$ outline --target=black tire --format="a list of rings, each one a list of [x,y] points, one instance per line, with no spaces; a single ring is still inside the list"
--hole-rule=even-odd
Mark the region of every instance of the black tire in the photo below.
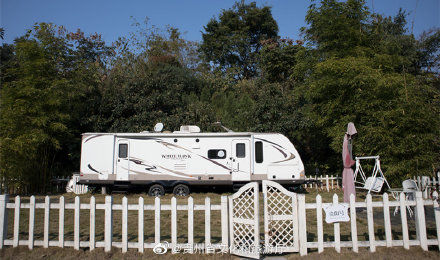
[[[149,188],[148,195],[154,197],[160,197],[164,195],[165,194],[165,190],[163,186],[159,184],[154,184]]]
[[[173,194],[177,196],[183,196],[181,197],[189,196],[190,192],[190,191],[188,186],[184,184],[179,184],[175,186],[173,190]]]

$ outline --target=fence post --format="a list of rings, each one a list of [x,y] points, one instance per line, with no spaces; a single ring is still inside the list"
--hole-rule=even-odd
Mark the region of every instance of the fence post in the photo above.
[[[352,243],[353,251],[357,253],[358,251],[358,243],[357,230],[356,213],[355,200],[355,196],[354,194],[350,194],[350,206],[351,224],[351,231]]]
[[[7,227],[8,215],[8,211],[6,207],[9,199],[9,195],[5,194],[4,195],[0,195],[0,248],[3,248],[5,238],[7,237]]]
[[[29,232],[28,247],[29,249],[33,249],[34,243],[34,233],[35,215],[35,197],[33,196],[30,197],[29,216]]]
[[[322,209],[322,199],[320,195],[318,194],[316,197],[316,203],[317,207],[316,208],[317,220],[317,224],[318,252],[319,253],[323,252],[324,247],[323,246],[323,228]]]
[[[172,197],[171,200],[171,237],[172,253],[175,253],[175,249],[177,248],[177,202],[176,197]]]
[[[298,223],[299,228],[299,232],[300,254],[301,256],[306,255],[307,255],[307,241],[306,220],[306,216],[305,199],[305,195],[303,194],[298,194],[298,209],[299,225]]]
[[[424,178],[426,177],[422,176],[422,187],[423,195],[423,199],[428,199],[428,192],[429,178]]]
[[[367,194],[366,200],[367,208],[367,212],[368,230],[370,246],[370,252],[375,252],[376,250],[374,228],[373,212],[372,203],[372,198],[371,194]]]
[[[399,198],[400,206],[401,219],[402,227],[402,231],[403,245],[405,249],[409,249],[409,237],[407,221],[406,209],[407,211],[406,205],[406,201],[405,194],[402,192],[400,195],[400,200]]]
[[[433,205],[435,218],[436,226],[436,232],[437,236],[438,248],[440,251],[440,210],[438,201],[435,199],[433,199]],[[433,192],[433,197],[437,198],[438,194],[438,192],[436,191]]]
[[[63,248],[64,246],[64,215],[65,205],[64,198],[65,197],[61,196],[59,202],[59,247]]]
[[[339,253],[341,252],[340,237],[340,223],[334,223],[334,232],[335,246],[335,250]],[[336,194],[334,194],[333,199],[333,204],[337,206],[338,204],[338,195]]]
[[[50,209],[50,200],[49,196],[46,196],[45,199],[45,206],[44,211],[45,209],[44,218],[44,242],[43,246],[44,248],[48,248],[49,246],[49,229],[50,213],[49,215]]]
[[[161,243],[160,242],[160,237],[161,239],[160,232],[160,218],[161,202],[159,197],[156,197],[155,200],[155,244]]]
[[[14,229],[13,234],[14,232],[13,243],[13,247],[17,247],[19,244],[19,232],[20,214],[20,204],[21,206],[20,200],[20,196],[16,196],[15,198],[15,202],[14,221]]]
[[[194,198],[190,197],[188,199],[188,243],[190,246],[190,253],[192,253],[194,248],[194,237],[193,233],[194,227],[193,229],[194,221],[194,204],[193,199]],[[222,230],[223,232],[223,227]],[[223,219],[223,216],[222,217]]]
[[[138,251],[142,253],[144,252],[144,199],[143,197],[139,197],[138,206],[138,247]],[[156,199],[158,199],[157,196]]]
[[[329,191],[329,178],[327,174],[326,176],[326,187],[328,193]]]
[[[95,198],[93,195],[90,199],[90,236],[89,240],[90,240],[89,244],[90,250],[91,251],[95,249],[95,223],[96,209],[96,205]]]
[[[105,199],[105,231],[104,235],[105,243],[105,252],[109,252],[111,251],[112,243],[112,205],[113,201],[112,196],[106,196]]]
[[[426,193],[427,193],[426,195],[426,199],[429,199],[431,195],[431,189],[432,191],[431,186],[431,181],[430,177],[427,177],[427,184]]]
[[[420,241],[420,244],[423,250],[426,251],[428,250],[427,241],[426,226],[425,219],[424,206],[424,202],[422,196],[422,192],[416,192],[416,227],[418,231],[418,237]]]
[[[387,193],[384,193],[383,195],[383,199],[384,207],[383,205],[384,219],[385,230],[386,242],[386,246],[388,247],[392,247],[392,237],[391,224],[389,208],[389,197]]]
[[[221,216],[222,236],[222,246],[226,246],[227,247],[229,246],[228,235],[228,203],[227,196],[221,196]]]
[[[319,179],[320,183],[320,190],[323,190],[323,186],[322,188],[323,184],[323,178],[321,174]]]
[[[331,175],[331,188],[333,191],[334,187],[334,177],[335,176]]]
[[[79,250],[80,246],[80,198],[77,196],[75,196],[75,200],[74,219],[74,248],[75,250]]]
[[[211,198],[207,197],[205,199],[205,250],[207,250],[208,246],[212,245],[211,244],[211,230],[210,226],[211,214],[211,206],[210,199]]]
[[[128,204],[127,197],[124,196],[122,200],[122,253],[126,253],[128,249],[128,240],[127,234],[128,210]]]

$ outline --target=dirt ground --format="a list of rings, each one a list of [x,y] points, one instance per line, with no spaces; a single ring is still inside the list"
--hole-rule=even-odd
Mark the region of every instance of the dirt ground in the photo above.
[[[91,259],[95,260],[102,259],[161,259],[165,258],[178,259],[239,259],[239,257],[227,254],[221,255],[222,254],[207,255],[193,254],[195,255],[181,254],[173,255],[169,253],[162,255],[155,255],[151,249],[146,249],[142,255],[133,249],[122,255],[121,250],[115,249],[106,254],[103,249],[97,249],[91,252],[87,250],[75,250],[71,248],[48,248],[50,249],[36,248],[30,250],[26,247],[21,246],[16,248],[10,247],[0,250],[0,259],[53,259],[55,260],[60,259],[64,260],[77,259]],[[377,260],[384,259],[440,259],[440,253],[437,247],[430,248],[430,251],[426,252],[416,245],[408,250],[403,249],[402,247],[390,248],[379,247],[375,253],[371,253],[365,248],[360,248],[359,253],[355,253],[348,249],[344,249],[339,253],[332,249],[325,249],[323,253],[311,252],[306,256],[302,257],[298,254],[279,255],[267,256],[264,258],[276,260],[285,259],[317,259],[321,260],[330,259],[373,259]]]

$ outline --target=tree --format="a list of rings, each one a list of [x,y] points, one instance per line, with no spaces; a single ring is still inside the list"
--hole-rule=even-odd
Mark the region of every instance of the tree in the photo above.
[[[16,41],[16,67],[6,72],[14,74],[15,80],[6,83],[2,88],[0,129],[1,143],[1,165],[2,175],[7,177],[7,180],[19,185],[32,185],[31,191],[41,189],[41,183],[48,182],[49,173],[56,151],[61,149],[62,139],[69,136],[67,121],[69,116],[66,112],[64,99],[66,99],[67,83],[61,76],[62,72],[57,66],[65,52],[64,47],[53,42],[49,43],[47,38],[40,42],[34,39],[23,38]],[[49,37],[54,33],[52,27],[44,25],[39,33]],[[50,52],[55,49],[59,51],[57,56]]]
[[[314,3],[310,6],[305,19],[308,26],[301,28],[306,40],[323,53],[327,55],[336,55],[341,56],[352,55],[359,50],[359,47],[364,47],[368,44],[366,36],[369,30],[368,26],[369,12],[363,0],[349,0],[342,2],[335,0],[323,0],[318,4]]]
[[[164,32],[147,28],[146,31],[142,30],[130,38],[123,40],[128,44],[117,43],[121,46],[128,46],[132,43],[143,43],[139,45],[131,45],[132,49],[124,49],[118,54],[104,83],[103,93],[103,99],[97,122],[97,129],[101,131],[124,132],[137,132],[150,129],[157,122],[163,122],[168,129],[175,130],[182,124],[201,123],[203,127],[207,126],[212,114],[208,105],[200,99],[199,93],[203,91],[203,81],[195,76],[195,72],[187,66],[184,59],[187,43],[181,38],[177,29],[169,28]]]
[[[2,87],[0,118],[0,172],[10,184],[15,186],[20,192],[43,191],[49,186],[51,177],[55,174],[60,175],[70,175],[72,171],[76,169],[79,163],[80,139],[80,133],[86,128],[94,107],[94,95],[90,96],[98,86],[99,77],[99,60],[105,56],[99,50],[105,49],[99,40],[93,38],[79,37],[75,39],[68,37],[65,29],[61,26],[56,26],[52,24],[41,23],[34,26],[26,35],[15,40],[14,47],[15,54],[8,63],[8,67],[2,72],[2,78],[7,78]]]
[[[304,79],[303,85],[295,89],[296,95],[306,100],[305,108],[306,114],[312,123],[309,127],[316,130],[309,132],[317,134],[317,130],[324,133],[323,141],[327,141],[333,152],[326,155],[332,158],[332,168],[340,164],[340,153],[343,134],[347,123],[351,121],[355,123],[359,133],[358,138],[355,142],[355,155],[380,155],[385,173],[393,183],[398,183],[403,179],[416,174],[431,175],[438,166],[440,147],[438,138],[440,126],[435,117],[439,110],[438,100],[439,92],[428,75],[424,74],[418,60],[418,43],[413,36],[406,34],[405,13],[401,11],[393,18],[380,16],[376,14],[370,15],[363,1],[350,0],[344,3],[330,0],[323,0],[318,7],[313,4],[307,18],[309,26],[303,30],[307,39],[312,40],[315,48],[308,50],[319,59],[296,59],[301,63],[315,60],[311,70],[296,70],[304,74],[294,76]],[[348,41],[344,42],[337,35],[346,35]],[[329,27],[322,22],[329,17]],[[320,149],[315,148],[315,153],[321,153]],[[345,34],[353,31],[352,35]],[[304,56],[303,51],[298,54]]]
[[[225,73],[230,73],[236,78],[242,78],[249,79],[258,75],[257,62],[257,57],[258,53],[262,47],[262,40],[277,38],[278,26],[271,13],[271,8],[267,6],[261,7],[257,7],[255,2],[246,5],[243,1],[236,2],[232,8],[228,10],[223,10],[218,19],[212,18],[204,28],[202,35],[203,40],[200,49],[206,62],[212,62],[215,68]]]
[[[294,45],[293,40],[289,39],[281,39],[277,40],[269,39],[262,42],[263,46],[259,54],[259,67],[261,70],[261,77],[268,80],[270,82],[282,82],[287,81],[292,74],[295,67],[297,63],[296,60],[298,51],[303,48],[301,41],[297,41],[297,45]]]

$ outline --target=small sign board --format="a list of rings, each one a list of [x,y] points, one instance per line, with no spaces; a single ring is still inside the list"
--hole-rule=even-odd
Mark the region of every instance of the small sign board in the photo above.
[[[326,219],[325,219],[327,223],[346,222],[350,221],[349,220],[348,211],[348,205],[346,204],[337,204],[339,205],[330,204],[329,206],[325,207],[323,207],[326,214]]]

